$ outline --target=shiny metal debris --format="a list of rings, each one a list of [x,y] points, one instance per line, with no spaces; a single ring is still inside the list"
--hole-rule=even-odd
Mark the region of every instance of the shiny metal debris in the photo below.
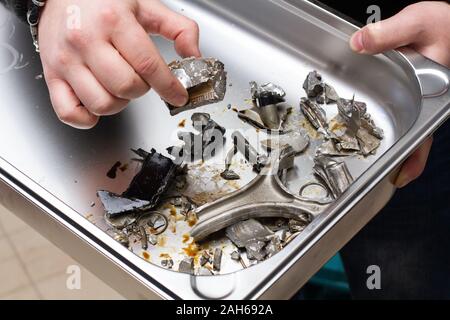
[[[214,252],[213,261],[213,267],[214,271],[220,271],[221,267],[222,259],[222,249],[218,248],[216,248]]]
[[[197,58],[191,57],[178,61],[174,61],[169,64],[169,68],[181,83],[187,90],[189,95],[189,101],[184,107],[176,107],[166,103],[172,116],[185,111],[209,104],[218,102],[223,100],[225,95],[226,89],[227,75],[224,69],[224,64],[218,60],[213,58]]]
[[[193,258],[184,258],[179,264],[178,271],[183,273],[194,274],[194,262]]]
[[[199,276],[211,276],[215,274],[209,269],[204,267],[200,267],[200,269],[199,267],[196,274]]]
[[[281,251],[283,247],[281,241],[279,237],[275,235],[269,242],[266,246],[265,249],[267,257],[268,258],[272,257],[274,255],[280,251]]]
[[[324,87],[322,80],[322,76],[316,71],[314,70],[308,74],[303,84],[303,88],[309,98],[314,98],[318,96],[323,93]]]
[[[154,149],[149,153],[141,149],[133,150],[133,151],[142,158],[142,167],[132,180],[127,190],[123,194],[124,197],[133,198],[150,201],[150,207],[155,207],[158,203],[161,197],[169,187],[174,178],[179,166],[173,162],[170,158],[163,156]]]
[[[267,251],[265,250],[266,242],[257,240],[250,240],[245,247],[247,256],[249,260],[254,260],[261,261],[265,260],[265,259],[267,255]]]
[[[168,269],[172,269],[172,268],[174,264],[173,260],[169,258],[167,259],[165,259],[161,260],[161,266]]]
[[[306,218],[304,221],[298,220],[290,219],[288,223],[289,230],[291,234],[296,233],[303,231],[306,226],[311,222],[310,219],[306,220]],[[286,235],[285,242],[287,237]]]
[[[144,227],[142,226],[138,229],[140,230],[141,242],[141,246],[143,250],[147,250],[148,248],[148,239],[147,234]]]
[[[119,216],[124,215],[142,212],[146,210],[150,207],[151,203],[149,201],[132,198],[126,198],[108,191],[101,190],[96,192],[104,208],[106,214],[108,218],[115,218]]]
[[[152,245],[154,246],[155,245],[158,243],[158,236],[154,234],[150,234],[148,237],[148,242]]]
[[[301,111],[313,126],[319,132],[328,137],[328,124],[325,111],[316,103],[306,98],[302,98],[300,104]]]
[[[226,228],[226,236],[239,248],[243,248],[247,246],[251,242],[256,240],[264,242],[268,241],[273,235],[273,232],[266,227],[258,221],[254,219],[249,219],[237,223]]]
[[[231,259],[236,261],[240,261],[241,259],[241,257],[239,251],[233,251],[230,255]]]
[[[271,131],[283,131],[283,125],[286,120],[288,115],[292,109],[284,104],[286,92],[280,87],[270,82],[260,86],[255,82],[253,80],[250,84],[250,89],[252,98],[253,108],[242,110],[238,112],[238,117],[256,127],[256,128]]]
[[[350,185],[354,181],[344,161],[338,161],[326,156],[320,155],[315,157],[314,162],[315,164],[313,169],[315,173],[326,185],[330,191],[334,199],[337,199]]]
[[[168,220],[166,216],[157,211],[153,211],[146,213],[138,218],[137,224],[140,228],[143,227],[149,234],[156,235],[163,233],[167,228],[169,224]]]
[[[333,87],[328,84],[324,84],[324,89],[322,93],[316,97],[316,102],[320,104],[325,104],[336,103],[340,98],[336,91]]]
[[[280,135],[271,135],[270,139],[267,139],[260,142],[262,146],[269,151],[276,150],[280,150],[290,145],[297,154],[302,152],[308,147],[310,140],[309,136],[305,132],[301,131],[293,131],[288,133]]]
[[[211,258],[208,252],[207,251],[203,251],[199,259],[199,262],[200,266],[204,266],[205,264],[210,263],[211,259]]]

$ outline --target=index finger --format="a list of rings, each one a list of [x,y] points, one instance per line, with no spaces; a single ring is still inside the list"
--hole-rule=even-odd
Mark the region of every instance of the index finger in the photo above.
[[[155,46],[148,35],[140,24],[134,18],[129,21],[127,26],[123,28],[119,28],[112,36],[112,43],[124,58],[143,79],[166,101],[175,106],[182,106],[186,104],[188,100],[188,94],[186,90],[178,80],[171,72]]]

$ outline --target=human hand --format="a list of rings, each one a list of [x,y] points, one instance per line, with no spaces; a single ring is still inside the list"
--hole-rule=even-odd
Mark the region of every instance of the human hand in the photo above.
[[[351,48],[356,52],[363,54],[375,54],[404,46],[408,46],[427,57],[445,66],[450,67],[450,34],[448,30],[450,18],[450,4],[443,2],[427,2],[418,3],[407,7],[396,15],[388,19],[372,24],[366,26],[354,34],[350,41]],[[420,176],[424,170],[432,144],[432,137],[430,137],[405,161],[395,182],[396,186],[400,188],[403,187]]]
[[[116,114],[125,108],[129,101],[144,95],[151,87],[165,100],[174,105],[181,106],[187,102],[189,94],[170,71],[148,34],[159,34],[168,39],[174,41],[177,53],[184,57],[201,55],[198,46],[199,31],[197,24],[191,20],[170,10],[157,0],[47,0],[39,24],[39,37],[40,53],[45,77],[54,109],[61,121],[74,127],[87,129],[96,125],[100,116]],[[76,8],[80,15],[79,25],[68,27],[68,8]]]

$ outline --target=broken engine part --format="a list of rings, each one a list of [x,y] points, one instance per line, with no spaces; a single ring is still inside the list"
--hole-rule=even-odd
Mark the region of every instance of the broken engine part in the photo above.
[[[113,219],[118,217],[124,215],[143,212],[149,208],[151,204],[149,201],[132,198],[124,197],[113,193],[108,191],[101,190],[96,192],[104,208],[107,217]]]
[[[218,60],[213,58],[199,58],[191,57],[178,61],[174,61],[169,64],[169,68],[175,76],[187,90],[189,95],[189,99],[186,105],[182,107],[176,107],[166,102],[172,116],[185,111],[209,104],[215,103],[223,100],[226,90],[227,75],[224,69],[224,64]]]
[[[353,181],[353,179],[345,163],[346,162],[341,162],[326,156],[320,155],[315,157],[314,162],[315,164],[313,169],[316,175],[325,183],[332,195],[334,199],[337,199],[350,185]]]
[[[265,140],[261,141],[261,145],[269,151],[276,150],[280,150],[290,145],[297,154],[302,152],[308,147],[310,140],[309,136],[305,133],[300,131],[295,132],[293,131],[288,133],[280,135],[272,135],[270,139]]]
[[[316,103],[308,99],[302,98],[300,104],[301,111],[313,126],[319,132],[327,136],[328,134],[328,125],[325,111]]]
[[[265,242],[269,240],[273,236],[273,232],[266,227],[258,221],[254,219],[249,219],[237,223],[226,228],[226,236],[239,248],[243,248],[247,246],[250,242],[255,240]]]
[[[136,150],[132,150],[139,156],[142,157],[142,167],[132,180],[127,190],[123,194],[124,197],[139,199],[148,201],[150,209],[154,207],[158,204],[160,198],[169,187],[179,166],[173,162],[170,158],[164,156],[158,153],[153,148],[150,153],[140,149]]]

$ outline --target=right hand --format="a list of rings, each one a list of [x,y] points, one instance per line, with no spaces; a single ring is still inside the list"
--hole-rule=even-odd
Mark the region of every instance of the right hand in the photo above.
[[[147,33],[159,34],[166,38],[175,42],[175,48],[178,54],[183,57],[194,56],[199,57],[200,53],[198,45],[199,31],[195,22],[170,10],[157,0],[47,0],[39,24],[39,43],[44,74],[54,109],[61,121],[74,127],[87,129],[96,125],[100,116],[116,114],[126,107],[129,101],[144,95],[151,87],[165,100],[174,105],[181,106],[188,101],[188,93],[171,72]],[[80,28],[69,28],[69,14],[67,10],[76,7],[80,15]]]
[[[350,41],[351,48],[356,52],[363,54],[375,54],[405,46],[411,47],[423,55],[445,66],[450,67],[450,34],[448,30],[450,19],[450,5],[444,2],[430,1],[424,1],[407,7],[396,15],[388,19],[372,24],[366,26],[354,34]],[[430,137],[405,161],[395,182],[396,186],[400,188],[405,186],[420,176],[424,170],[432,144],[432,137]]]

